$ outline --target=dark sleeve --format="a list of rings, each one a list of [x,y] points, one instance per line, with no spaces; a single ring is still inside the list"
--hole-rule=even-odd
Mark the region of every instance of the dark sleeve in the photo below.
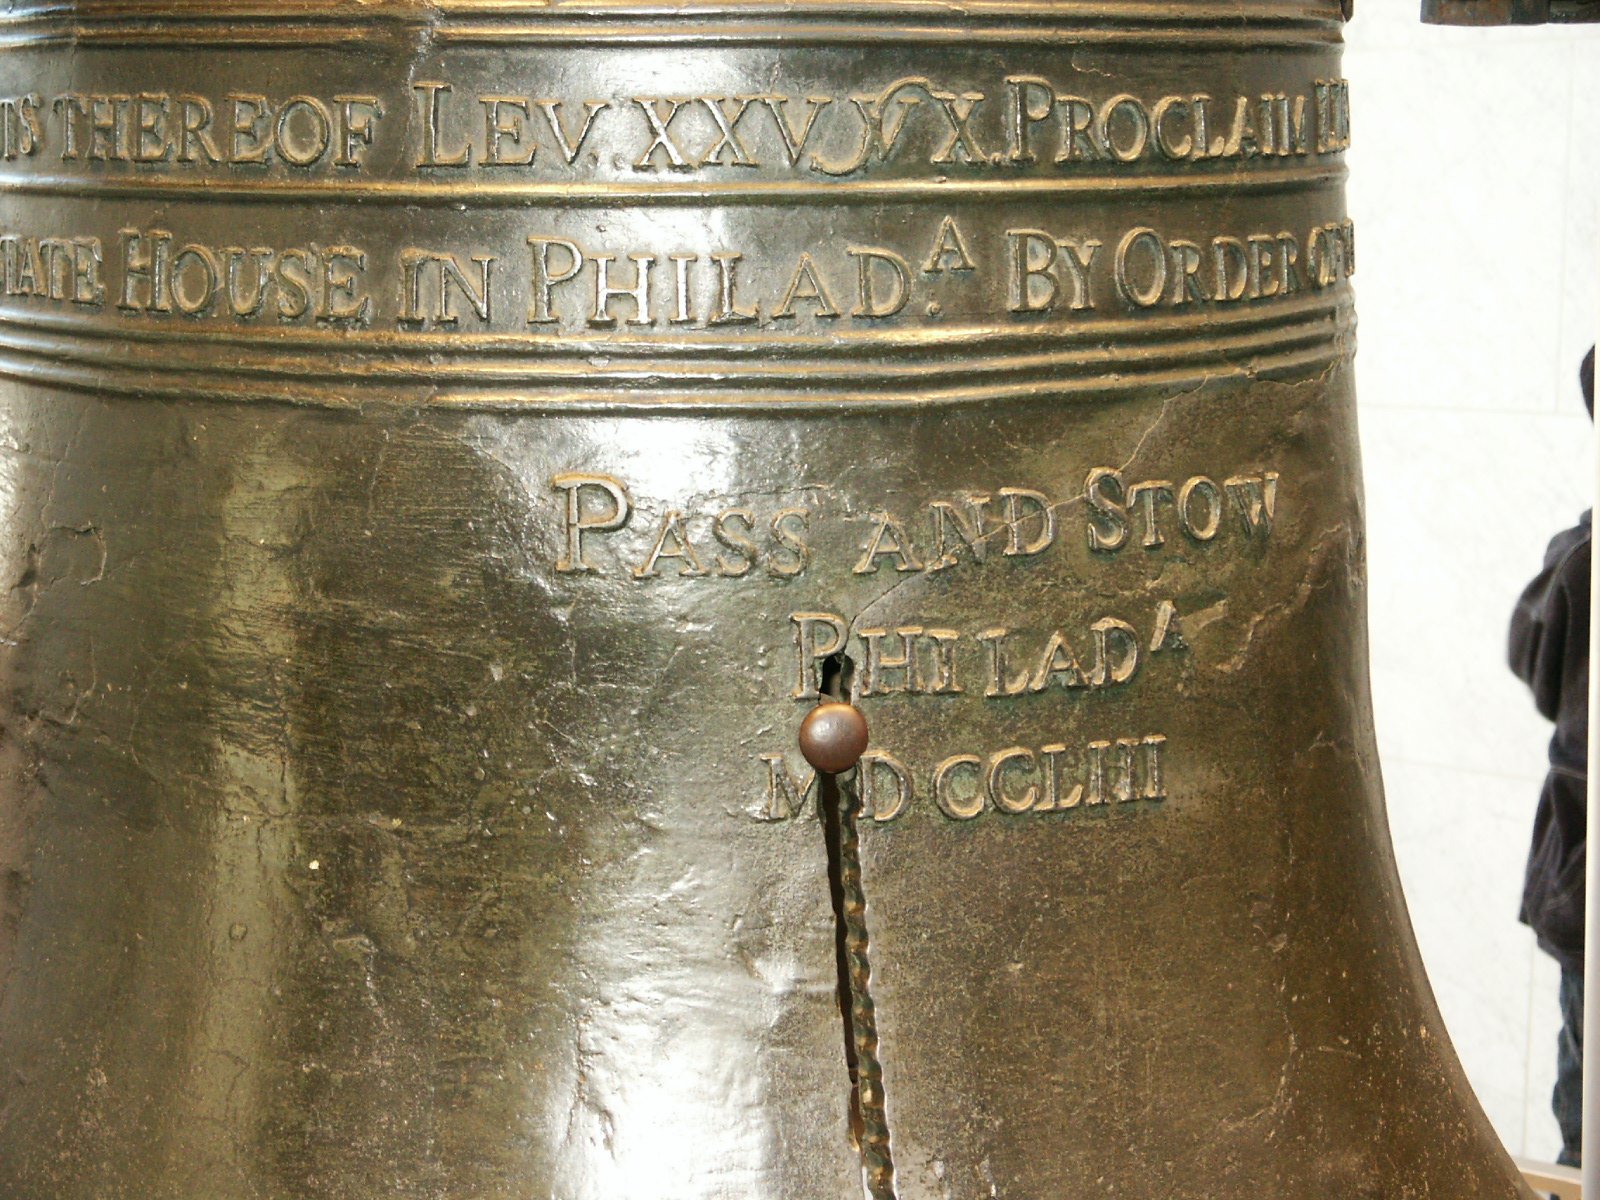
[[[1573,636],[1575,622],[1588,622],[1590,528],[1587,520],[1557,536],[1549,545],[1543,570],[1526,588],[1514,610],[1509,637],[1509,661],[1512,670],[1530,686],[1538,709],[1548,720],[1558,719],[1569,650],[1587,649],[1587,638]]]

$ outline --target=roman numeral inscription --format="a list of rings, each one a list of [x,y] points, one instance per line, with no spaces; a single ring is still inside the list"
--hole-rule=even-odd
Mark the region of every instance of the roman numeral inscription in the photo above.
[[[0,178],[51,200],[21,207],[0,230],[0,306],[59,310],[112,325],[325,330],[330,340],[367,329],[387,336],[516,335],[531,344],[712,335],[734,342],[759,334],[820,338],[904,328],[1052,330],[1096,320],[1311,305],[1355,271],[1355,231],[1338,204],[1337,179],[1350,138],[1348,84],[1314,73],[1265,88],[1235,78],[1154,85],[1109,74],[943,65],[942,72],[888,77],[840,91],[773,80],[770,88],[554,95],[508,78],[491,87],[429,67],[399,90],[274,91],[271,80],[232,79],[214,92],[171,92],[154,79],[114,90],[0,95]],[[205,233],[180,219],[189,202],[250,200],[240,212],[270,211],[281,198],[305,218]],[[1303,197],[1267,226],[1218,201],[1231,189],[1286,191]],[[383,208],[417,205],[403,245],[384,235]],[[1076,205],[1075,196],[1127,193],[1127,203]],[[173,200],[171,220],[151,220],[157,199]],[[711,216],[663,219],[687,207]]]
[[[1258,564],[1270,553],[1286,485],[1280,471],[1257,467],[1151,478],[1122,468],[1096,467],[1084,471],[1080,488],[1052,490],[1015,483],[927,498],[918,506],[877,507],[818,488],[757,503],[679,505],[651,498],[619,475],[572,471],[549,478],[555,574],[693,594],[699,589],[780,587],[800,595],[814,581],[859,581],[920,579],[1003,586],[1009,574],[1046,568],[1064,556],[1087,560],[1092,572],[1023,622],[949,621],[908,613],[888,619],[876,603],[883,588],[868,588],[867,616],[838,607],[791,608],[781,639],[790,649],[770,664],[773,694],[805,707],[838,693],[838,663],[851,663],[850,697],[872,714],[892,714],[908,705],[978,706],[972,719],[932,722],[934,728],[997,727],[1011,732],[1005,743],[908,747],[873,745],[854,779],[861,818],[886,827],[923,808],[951,822],[1037,818],[1066,820],[1094,813],[1159,811],[1170,796],[1172,757],[1184,749],[1151,723],[1101,715],[1104,701],[1171,686],[1196,655],[1188,628],[1215,620],[1220,581],[1188,590],[1208,598],[1202,611],[1177,588],[1111,599],[1092,573],[1125,565],[1225,572]],[[821,782],[789,747],[775,746],[753,754],[748,812],[760,822],[790,821],[806,814]]]
[[[391,159],[418,173],[525,171],[574,178],[613,158],[639,174],[767,170],[845,179],[888,162],[1009,172],[1041,164],[1055,168],[1305,159],[1342,153],[1350,144],[1349,89],[1344,80],[1309,78],[1284,91],[1119,90],[1103,82],[1021,73],[991,77],[904,76],[867,89],[663,94],[553,95],[512,88],[480,89],[460,81],[418,79],[405,94],[289,93],[246,87],[210,93],[165,91],[155,80],[138,90],[0,96],[0,161],[110,164],[187,171],[280,165],[311,174],[379,170]]]

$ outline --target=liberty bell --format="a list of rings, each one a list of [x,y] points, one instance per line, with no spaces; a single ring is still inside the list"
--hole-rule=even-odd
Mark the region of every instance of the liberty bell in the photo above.
[[[1413,945],[1388,842],[1368,697],[1361,490],[1352,391],[1354,238],[1341,193],[1351,129],[1339,0],[726,0],[700,5],[479,0],[15,0],[0,19],[0,1195],[10,1200],[1041,1200],[1069,1197],[1529,1197],[1458,1069]]]

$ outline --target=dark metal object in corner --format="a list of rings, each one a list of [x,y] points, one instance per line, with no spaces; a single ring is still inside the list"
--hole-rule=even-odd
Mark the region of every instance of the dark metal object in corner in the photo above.
[[[1442,25],[1473,26],[1528,25],[1554,23],[1587,23],[1600,22],[1600,3],[1595,0],[1423,0],[1423,19],[1425,23]]]

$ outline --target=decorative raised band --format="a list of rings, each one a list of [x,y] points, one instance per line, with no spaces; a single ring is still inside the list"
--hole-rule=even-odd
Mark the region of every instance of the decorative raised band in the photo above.
[[[0,193],[49,197],[183,202],[336,205],[471,206],[475,209],[540,207],[722,205],[860,205],[1095,196],[1159,196],[1196,192],[1260,193],[1340,186],[1349,173],[1342,163],[1130,175],[1097,172],[1047,178],[694,181],[453,181],[261,178],[249,180],[162,176],[81,177],[0,172]]]
[[[0,376],[80,390],[161,398],[206,397],[351,408],[376,402],[536,410],[734,407],[810,407],[820,403],[889,408],[911,403],[972,403],[1004,398],[1109,396],[1152,387],[1179,388],[1233,375],[1264,376],[1297,371],[1348,356],[1353,350],[1354,314],[1347,285],[1261,307],[1229,311],[1089,319],[1028,331],[1002,325],[729,339],[690,334],[662,340],[617,332],[578,337],[543,334],[407,334],[373,330],[336,332],[215,330],[177,324],[159,329],[96,325],[52,314],[0,315]]]
[[[1147,42],[1326,44],[1340,39],[1342,20],[1337,0],[1193,0],[1182,5],[1150,0],[971,0],[958,6],[921,0],[853,4],[847,0],[802,0],[798,3],[730,2],[685,7],[662,3],[499,3],[494,0],[364,0],[203,3],[196,0],[118,0],[88,8],[76,3],[19,4],[0,15],[0,47],[56,43],[124,45],[374,45],[376,39],[424,36],[433,41],[499,44],[672,42],[677,44],[782,43],[792,45],[869,41],[931,43],[986,41],[1036,44]]]

